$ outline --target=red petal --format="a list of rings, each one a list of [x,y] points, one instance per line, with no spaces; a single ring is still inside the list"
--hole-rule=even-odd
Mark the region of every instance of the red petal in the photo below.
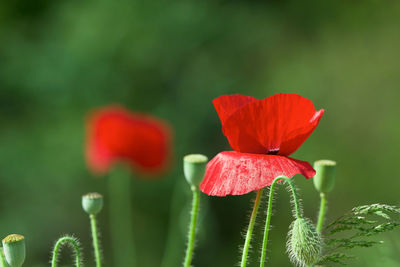
[[[281,176],[292,177],[297,174],[301,174],[307,178],[311,178],[315,175],[315,171],[308,162],[297,160],[283,156],[242,153],[230,151],[220,153],[211,160],[207,165],[205,177],[200,186],[201,191],[209,195],[217,196],[236,195],[240,195],[263,188],[271,184],[276,177]]]
[[[168,160],[170,145],[170,136],[168,127],[162,122],[154,118],[147,115],[132,113],[121,107],[112,106],[100,109],[92,113],[88,121],[87,126],[88,131],[87,138],[86,156],[88,165],[91,170],[96,173],[103,173],[108,172],[112,164],[116,161],[121,161],[127,163],[134,169],[144,173],[153,173],[162,170],[165,166]]]
[[[234,95],[224,95],[217,98],[213,100],[213,103],[216,110],[220,119],[223,125],[226,120],[226,119],[240,108],[247,104],[251,102],[257,101],[259,100],[253,97],[236,94]]]
[[[277,94],[262,100],[254,101],[240,107],[223,122],[223,131],[233,149],[239,152],[263,154],[275,154],[287,156],[295,152],[314,130],[318,124],[325,110],[316,111],[311,101],[297,94]]]

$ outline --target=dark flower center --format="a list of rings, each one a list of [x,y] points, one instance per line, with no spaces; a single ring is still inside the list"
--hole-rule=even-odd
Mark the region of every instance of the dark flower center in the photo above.
[[[273,149],[269,149],[267,153],[267,154],[272,155],[277,155],[278,154],[280,149],[279,148],[275,148]]]

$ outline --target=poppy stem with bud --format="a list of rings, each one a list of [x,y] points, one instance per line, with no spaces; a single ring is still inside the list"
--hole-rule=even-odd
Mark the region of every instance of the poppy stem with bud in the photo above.
[[[59,253],[61,249],[64,245],[68,245],[73,249],[75,256],[75,266],[77,267],[81,267],[82,263],[81,258],[81,250],[79,241],[75,238],[71,236],[64,236],[60,238],[59,238],[54,246],[52,254],[52,258],[51,265],[52,267],[56,267],[57,265]]]
[[[316,189],[320,194],[320,206],[317,225],[316,229],[319,235],[321,234],[325,217],[326,212],[327,200],[327,193],[333,189],[335,181],[336,171],[336,162],[331,160],[319,160],[314,163],[314,169],[316,170],[316,174],[313,179],[314,185]]]
[[[298,219],[302,217],[302,212],[296,191],[296,189],[291,179],[287,177],[281,176],[274,179],[270,187],[268,205],[267,212],[267,216],[265,226],[263,242],[262,249],[262,253],[260,263],[260,267],[262,267],[265,265],[268,240],[269,230],[270,226],[270,222],[272,214],[273,195],[275,186],[278,181],[282,180],[286,181],[289,185],[292,193],[292,200],[294,205],[295,211],[295,218]]]
[[[186,179],[191,187],[191,190],[193,194],[192,208],[191,213],[191,218],[188,236],[188,241],[184,263],[184,267],[190,267],[191,265],[195,243],[196,231],[196,227],[199,209],[200,195],[199,189],[198,187],[203,179],[208,159],[206,156],[199,154],[191,154],[184,157],[184,174]]]
[[[89,214],[91,227],[93,245],[96,264],[96,267],[101,267],[101,255],[99,241],[99,232],[98,234],[96,215],[100,212],[103,206],[103,197],[101,194],[97,193],[88,193],[82,197],[82,206],[85,212]]]
[[[247,259],[251,240],[256,218],[258,210],[260,204],[260,200],[262,195],[262,190],[264,189],[261,189],[257,191],[257,195],[254,204],[247,232],[242,254],[241,267],[245,267],[247,264]]]

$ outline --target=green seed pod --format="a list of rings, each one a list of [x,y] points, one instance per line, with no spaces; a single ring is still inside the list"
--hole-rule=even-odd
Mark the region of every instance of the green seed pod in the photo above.
[[[101,194],[97,193],[89,193],[83,196],[82,197],[82,206],[85,212],[89,214],[94,214],[94,215],[98,213],[102,210],[103,204],[103,197]]]
[[[336,162],[331,160],[319,160],[314,163],[314,169],[316,170],[316,174],[314,178],[313,179],[314,185],[318,192],[323,193],[327,193],[329,192],[333,189],[335,181],[336,171]]]
[[[308,219],[302,218],[298,218],[291,224],[291,228],[288,234],[287,249],[290,258],[293,263],[299,266],[313,266],[319,259],[321,254],[323,242],[320,236],[317,232],[314,226]]]
[[[186,179],[191,186],[195,186],[198,187],[204,177],[206,166],[208,162],[208,158],[204,155],[200,154],[191,154],[185,156],[183,162],[184,160],[184,174]]]
[[[24,236],[16,234],[11,234],[4,238],[2,241],[4,252],[5,258],[10,267],[21,267],[23,264],[25,260],[26,252],[25,244],[25,240]]]

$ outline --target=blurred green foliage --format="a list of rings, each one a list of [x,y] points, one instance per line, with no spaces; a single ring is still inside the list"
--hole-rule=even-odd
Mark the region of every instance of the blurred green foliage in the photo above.
[[[210,157],[229,148],[211,103],[212,99],[222,94],[239,93],[262,98],[280,92],[295,92],[313,100],[317,108],[326,108],[326,113],[316,131],[293,157],[310,161],[326,158],[338,161],[338,175],[335,189],[329,196],[328,221],[357,205],[379,202],[399,204],[400,169],[395,168],[400,158],[399,90],[400,78],[400,3],[396,1],[319,1],[313,0],[257,1],[225,0],[183,1],[120,1],[100,0],[78,1],[19,0],[0,2],[0,234],[19,233],[27,236],[27,266],[45,266],[54,240],[65,233],[75,233],[83,243],[88,266],[93,266],[88,219],[80,207],[81,194],[92,191],[105,193],[105,210],[99,216],[106,262],[111,259],[108,234],[106,178],[96,179],[86,169],[83,156],[85,115],[92,108],[113,103],[120,103],[134,110],[149,112],[170,122],[175,132],[175,162],[168,176],[157,181],[134,180],[134,223],[140,266],[159,266],[164,257],[164,267],[176,267],[182,263],[190,193],[182,174],[182,156],[191,153],[203,153]],[[194,260],[194,266],[234,266],[239,260],[239,246],[244,242],[241,234],[245,230],[253,193],[245,196],[221,198],[202,196],[201,234]],[[270,266],[290,266],[284,253],[286,233],[291,220],[288,194],[281,187],[273,216],[269,260]],[[384,262],[384,266],[399,266],[400,259],[394,235],[387,237],[389,246],[372,251],[360,250],[359,257],[351,266],[378,266],[376,262]],[[319,197],[310,181],[297,177],[307,216],[315,220]],[[257,266],[257,249],[261,246],[257,237],[250,266]],[[260,216],[257,232],[260,237],[264,218]],[[69,257],[64,256],[63,264],[70,264]],[[167,238],[171,229],[173,238]]]

